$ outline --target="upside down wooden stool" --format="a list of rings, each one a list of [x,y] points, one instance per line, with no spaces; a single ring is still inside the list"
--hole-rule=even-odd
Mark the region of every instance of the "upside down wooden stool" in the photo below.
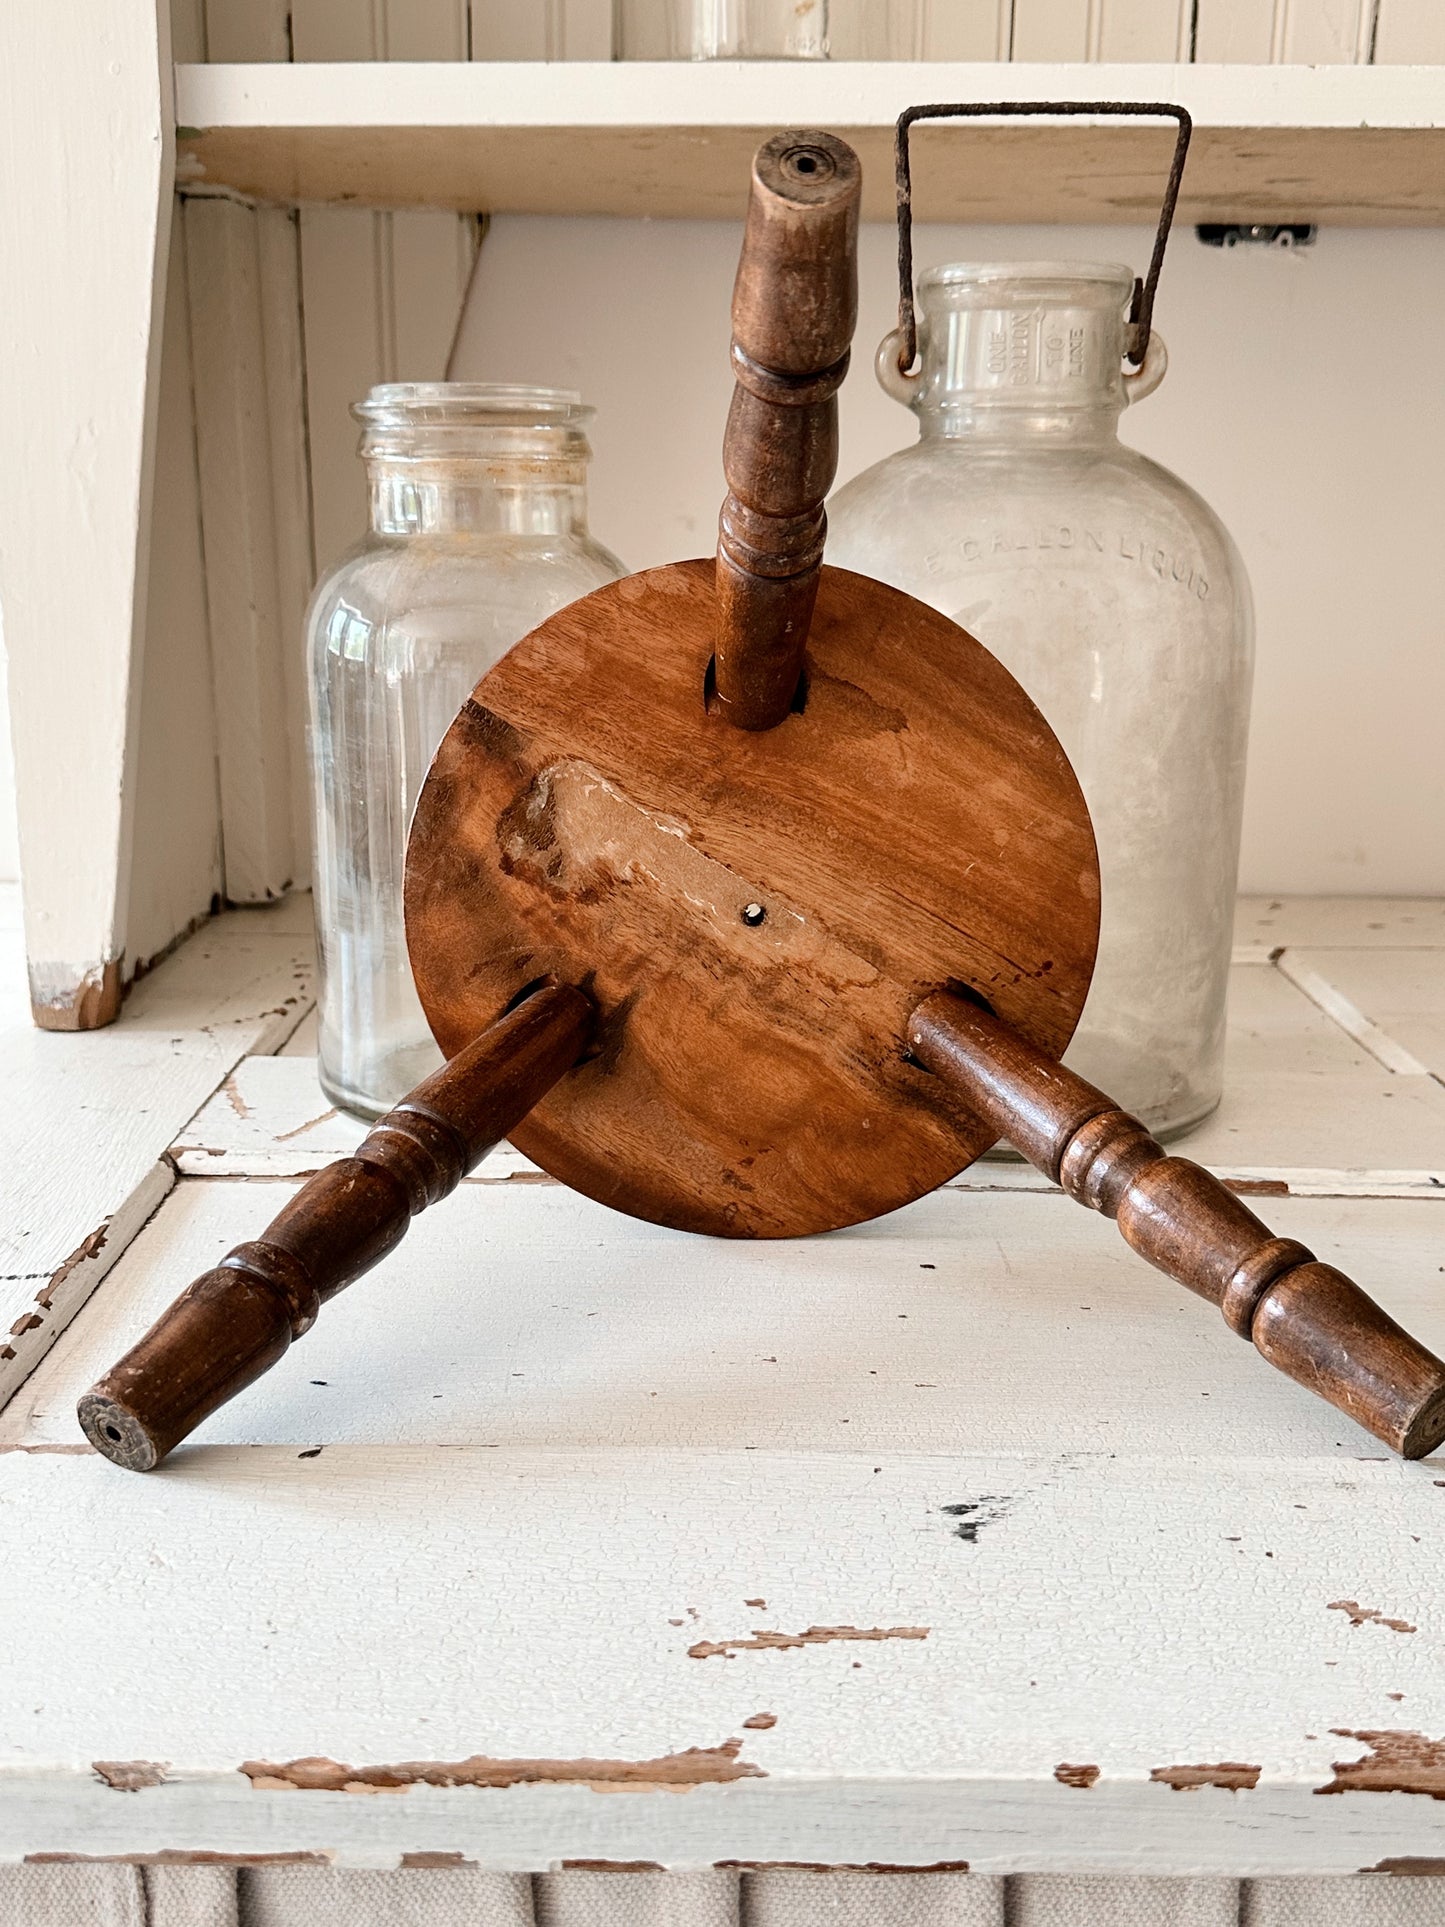
[[[1143,1126],[1058,1063],[1083,1007],[1097,947],[1099,876],[1089,814],[1063,751],[1019,685],[980,644],[943,616],[879,582],[822,566],[825,495],[836,465],[836,401],[855,320],[858,159],[826,133],[777,135],[758,152],[733,308],[735,392],[725,438],[726,495],[716,559],[659,567],[597,591],[546,621],[482,680],[439,747],[411,829],[405,886],[409,952],[424,1009],[449,1062],[378,1123],[356,1153],[313,1177],[264,1232],[196,1280],[78,1407],[87,1438],[118,1466],[149,1471],[209,1414],[275,1363],[330,1299],[393,1249],[414,1214],[442,1198],[504,1136],[555,1177],[616,1210],[698,1234],[745,1238],[801,1236],[858,1223],[918,1199],[1004,1137],[1081,1203],[1112,1217],[1137,1253],[1207,1299],[1270,1361],[1410,1458],[1445,1438],[1445,1369],[1344,1275],[1269,1229],[1199,1165],[1165,1154]]]

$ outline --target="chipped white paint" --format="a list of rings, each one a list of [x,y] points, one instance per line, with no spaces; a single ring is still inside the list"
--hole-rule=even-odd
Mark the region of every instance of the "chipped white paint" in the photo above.
[[[829,1452],[406,1449],[366,1446],[300,1459],[294,1448],[189,1448],[161,1475],[129,1479],[92,1455],[0,1454],[0,1612],[45,1631],[8,1653],[0,1852],[319,1851],[347,1863],[392,1865],[403,1851],[457,1851],[499,1868],[534,1868],[581,1856],[703,1867],[720,1859],[906,1863],[967,1859],[974,1869],[1323,1874],[1445,1853],[1445,1802],[1404,1792],[1320,1795],[1336,1763],[1364,1755],[1357,1731],[1445,1732],[1438,1549],[1445,1499],[1426,1466],[1204,1454],[1196,1460],[999,1450]],[[506,1790],[415,1786],[385,1796],[258,1789],[240,1767],[312,1756],[357,1767],[483,1759],[544,1763]],[[754,1775],[723,1785],[606,1791],[594,1762],[650,1761],[732,1740]],[[694,1643],[818,1625],[927,1627],[927,1638],[689,1658]],[[1173,1790],[1151,1772],[1221,1761],[1259,1767],[1253,1791]],[[94,1759],[167,1761],[162,1785],[117,1795],[91,1771]],[[1342,1593],[1418,1626],[1406,1637],[1329,1610]],[[958,1536],[959,1507],[986,1499],[991,1515],[972,1542]],[[1054,1779],[1060,1762],[1097,1764],[1101,1777],[1085,1791]],[[766,1731],[744,1725],[762,1707],[777,1715]]]
[[[36,1033],[13,988],[0,1017],[0,1061],[8,1100],[0,1113],[0,1165],[6,1172],[6,1214],[0,1229],[0,1352],[0,1405],[24,1379],[164,1195],[173,1175],[165,1153],[184,1121],[248,1052],[275,1050],[311,1006],[311,937],[293,929],[300,911],[288,905],[283,910],[230,913],[208,924],[134,988],[117,1023],[101,1033],[61,1036]]]

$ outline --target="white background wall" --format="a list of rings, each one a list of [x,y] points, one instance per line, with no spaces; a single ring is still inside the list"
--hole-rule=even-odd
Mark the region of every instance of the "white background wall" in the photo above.
[[[1259,641],[1243,881],[1253,891],[1445,893],[1445,610],[1437,580],[1445,526],[1445,392],[1437,346],[1445,296],[1445,233],[1326,230],[1310,251],[1207,250],[1184,228],[1167,261],[1157,316],[1173,357],[1167,382],[1125,425],[1126,437],[1193,483],[1218,509],[1241,545],[1255,586]],[[719,442],[730,389],[727,309],[739,234],[731,224],[501,218],[491,228],[459,341],[455,376],[576,386],[596,405],[593,522],[598,534],[634,567],[711,549],[721,488]],[[896,303],[892,227],[869,227],[861,238],[862,306],[854,371],[842,394],[842,479],[912,438],[913,419],[876,389],[869,364]],[[918,263],[981,256],[1147,259],[1144,230],[919,227]],[[15,874],[8,725],[0,749],[0,876]]]

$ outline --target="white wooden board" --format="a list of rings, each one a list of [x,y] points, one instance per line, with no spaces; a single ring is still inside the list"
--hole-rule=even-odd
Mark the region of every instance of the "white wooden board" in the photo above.
[[[323,200],[491,211],[735,216],[742,211],[750,157],[759,139],[779,126],[820,125],[844,132],[863,157],[865,218],[892,216],[891,134],[896,115],[908,101],[1079,98],[1077,62],[433,62],[192,65],[177,68],[178,172],[182,181],[223,183],[273,201]],[[1181,100],[1195,117],[1195,136],[1179,212],[1187,220],[1314,219],[1390,225],[1438,222],[1445,207],[1445,103],[1436,69],[1362,66],[1205,66],[1119,61],[1090,66],[1088,88],[1101,99]],[[964,126],[921,132],[920,219],[1152,221],[1169,131],[1072,122],[1043,127]]]
[[[132,989],[118,1022],[104,1031],[84,1034],[38,1033],[22,1018],[0,1030],[0,1066],[8,1099],[0,1115],[0,1167],[5,1173],[5,1215],[0,1227],[0,1404],[28,1374],[167,1189],[173,1172],[164,1154],[180,1127],[247,1051],[275,1049],[310,1007],[312,940],[292,930],[298,907],[235,912],[212,921]]]
[[[1445,949],[1445,898],[1242,897],[1237,906],[1235,929],[1237,943],[1277,948],[1284,946],[1312,948]]]
[[[1435,1077],[1445,1078],[1445,949],[1307,949],[1294,954],[1338,988],[1369,1021],[1384,1032]]]
[[[379,1866],[417,1850],[460,1854],[508,1869],[571,1859],[971,1865],[976,1871],[1326,1873],[1445,1854],[1439,1737],[1445,1730],[1445,1616],[1437,1575],[1445,1496],[1428,1466],[1276,1459],[1032,1456],[1002,1442],[984,1453],[377,1449],[199,1449],[150,1479],[128,1478],[89,1453],[0,1456],[0,1613],[37,1631],[10,1644],[1,1756],[0,1853],[314,1853]],[[118,1792],[92,1768],[124,1761],[158,1784]],[[1322,1792],[1371,1757],[1384,1791]],[[759,1633],[862,1632],[769,1651]],[[1342,1600],[1377,1610],[1414,1631],[1352,1621]],[[1192,1775],[1254,1785],[1176,1788]],[[1092,1787],[1055,1776],[1097,1767]]]
[[[396,1254],[332,1305],[275,1370],[209,1421],[203,1438],[222,1443],[432,1442],[531,1445],[950,1451],[1129,1452],[1187,1457],[1208,1452],[1353,1457],[1385,1450],[1262,1362],[1209,1305],[1151,1270],[1124,1246],[1113,1226],[1058,1195],[942,1192],[875,1224],[816,1240],[733,1244],[670,1232],[616,1215],[558,1185],[469,1185],[418,1220]],[[119,1264],[105,1290],[0,1415],[0,1439],[18,1443],[76,1441],[75,1402],[194,1277],[262,1228],[293,1187],[265,1182],[181,1185]],[[1445,1203],[1268,1198],[1260,1214],[1358,1279],[1429,1346],[1445,1352]]]

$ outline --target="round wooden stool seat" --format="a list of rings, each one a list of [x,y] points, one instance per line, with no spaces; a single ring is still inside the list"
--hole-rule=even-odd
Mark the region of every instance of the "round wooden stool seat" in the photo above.
[[[482,680],[444,739],[418,803],[407,859],[408,946],[423,1006],[443,1051],[455,1054],[539,980],[579,984],[596,996],[603,1018],[596,1051],[540,1101],[513,1134],[516,1146],[559,1180],[612,1207],[671,1227],[730,1236],[797,1236],[863,1221],[916,1199],[972,1161],[996,1135],[908,1057],[904,1025],[923,995],[949,984],[968,986],[1044,1051],[1061,1053],[1084,1005],[1097,942],[1098,870],[1089,817],[1070,765],[1039,713],[1002,665],[954,623],[878,581],[825,567],[808,639],[805,679],[793,712],[776,728],[755,735],[732,726],[709,698],[716,616],[712,559],[674,564],[622,580],[547,620]]]

